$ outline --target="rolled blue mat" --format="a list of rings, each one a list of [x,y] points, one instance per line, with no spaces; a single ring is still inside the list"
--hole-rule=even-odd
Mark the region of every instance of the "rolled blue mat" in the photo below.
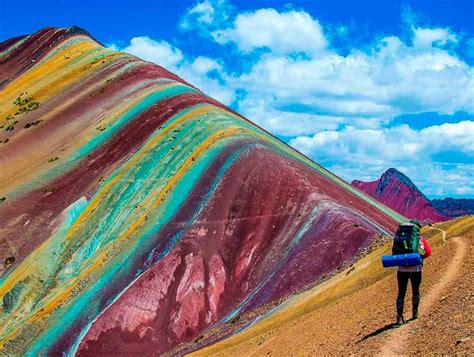
[[[405,254],[393,255],[386,256],[382,256],[382,263],[383,267],[406,266],[413,266],[418,265],[422,263],[422,256],[418,253],[409,253]]]

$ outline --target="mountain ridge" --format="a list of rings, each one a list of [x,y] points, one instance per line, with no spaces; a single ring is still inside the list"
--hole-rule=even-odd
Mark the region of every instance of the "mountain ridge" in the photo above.
[[[474,214],[474,199],[462,198],[455,198],[448,197],[441,199],[435,199],[431,200],[432,205],[439,211],[443,214],[449,217],[453,218],[466,215],[470,215]]]
[[[362,191],[403,215],[413,218],[425,223],[429,223],[445,221],[451,218],[472,214],[474,211],[474,200],[466,199],[454,199],[450,198],[430,200],[411,180],[408,176],[394,168],[390,168],[383,173],[380,178],[374,181],[366,182],[358,180],[353,180],[351,184]]]

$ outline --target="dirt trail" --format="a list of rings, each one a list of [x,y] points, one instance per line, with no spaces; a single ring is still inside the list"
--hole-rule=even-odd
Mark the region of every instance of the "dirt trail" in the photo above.
[[[441,232],[442,236],[442,239],[444,243],[448,242],[446,240],[446,231],[442,229],[434,227],[429,227],[430,230],[433,230]]]
[[[396,269],[385,269],[381,267],[380,256],[390,254],[392,246],[388,243],[374,250],[351,267],[312,289],[297,295],[244,331],[193,353],[194,356],[276,356],[357,355],[370,356],[379,354],[390,355],[406,353],[412,355],[474,355],[474,294],[472,290],[474,279],[474,216],[467,216],[425,228],[422,232],[434,251],[424,267],[421,291],[422,296],[420,318],[400,328],[393,329],[395,316],[395,303],[397,288]],[[410,291],[406,303],[407,312],[411,307]],[[416,337],[423,336],[423,344]],[[401,344],[405,349],[397,349]]]
[[[466,255],[468,250],[467,243],[460,237],[453,237],[456,247],[455,254],[440,280],[434,285],[430,289],[426,296],[422,297],[421,312],[422,316],[425,314],[431,309],[433,305],[441,296],[450,282],[456,279],[462,265],[462,262]],[[380,350],[379,356],[391,356],[395,355],[400,356],[405,352],[404,348],[407,344],[408,339],[413,336],[412,332],[420,320],[415,320],[404,325],[397,329],[390,332],[385,343]],[[442,232],[442,239],[446,244],[446,233],[444,230],[436,228],[430,228]]]

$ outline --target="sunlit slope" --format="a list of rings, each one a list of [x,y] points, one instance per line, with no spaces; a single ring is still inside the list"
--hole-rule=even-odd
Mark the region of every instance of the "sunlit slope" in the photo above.
[[[393,230],[402,217],[379,204],[243,118],[159,66],[103,47],[79,28],[62,29],[50,28],[0,44],[0,256],[4,262],[0,293],[3,302],[0,312],[0,346],[5,354],[72,353],[126,353],[157,354],[189,340],[217,324],[276,299],[283,298],[351,260],[370,243],[372,236]]]
[[[470,293],[469,289],[462,288],[472,282],[472,254],[474,239],[474,216],[468,216],[423,228],[422,233],[433,247],[433,255],[425,263],[423,277],[421,315],[417,323],[411,322],[403,329],[390,329],[395,317],[396,281],[396,269],[383,269],[380,260],[381,255],[389,254],[391,247],[389,240],[353,265],[325,282],[303,293],[299,294],[265,314],[261,319],[249,327],[221,341],[196,351],[190,356],[224,356],[273,355],[279,356],[296,355],[376,355],[392,337],[396,347],[407,353],[435,353],[442,354],[467,353],[473,347],[464,336],[469,334],[473,319],[465,314]],[[469,247],[460,261],[455,260],[460,242]],[[447,271],[453,263],[460,270],[447,281]],[[407,318],[410,318],[411,299],[409,293],[406,300]],[[424,335],[424,343],[420,345],[417,336]],[[192,343],[185,347],[192,349],[196,345]],[[220,331],[210,331],[216,335]],[[443,288],[438,286],[444,281]]]

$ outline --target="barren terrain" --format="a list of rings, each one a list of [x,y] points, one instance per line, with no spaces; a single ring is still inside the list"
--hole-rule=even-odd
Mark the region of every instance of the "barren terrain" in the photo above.
[[[313,289],[295,297],[243,332],[197,352],[196,355],[248,356],[253,355],[338,355],[342,354],[385,355],[407,355],[423,353],[470,355],[474,354],[473,339],[474,323],[473,292],[474,274],[472,270],[474,263],[473,255],[474,215],[424,228],[423,233],[433,248],[433,254],[425,263],[423,275],[421,311],[420,318],[399,328],[392,328],[395,317],[395,301],[397,290],[395,269],[383,269],[380,263],[380,256],[390,250],[390,243],[366,256],[352,267]],[[406,318],[411,317],[411,291],[406,298]]]

